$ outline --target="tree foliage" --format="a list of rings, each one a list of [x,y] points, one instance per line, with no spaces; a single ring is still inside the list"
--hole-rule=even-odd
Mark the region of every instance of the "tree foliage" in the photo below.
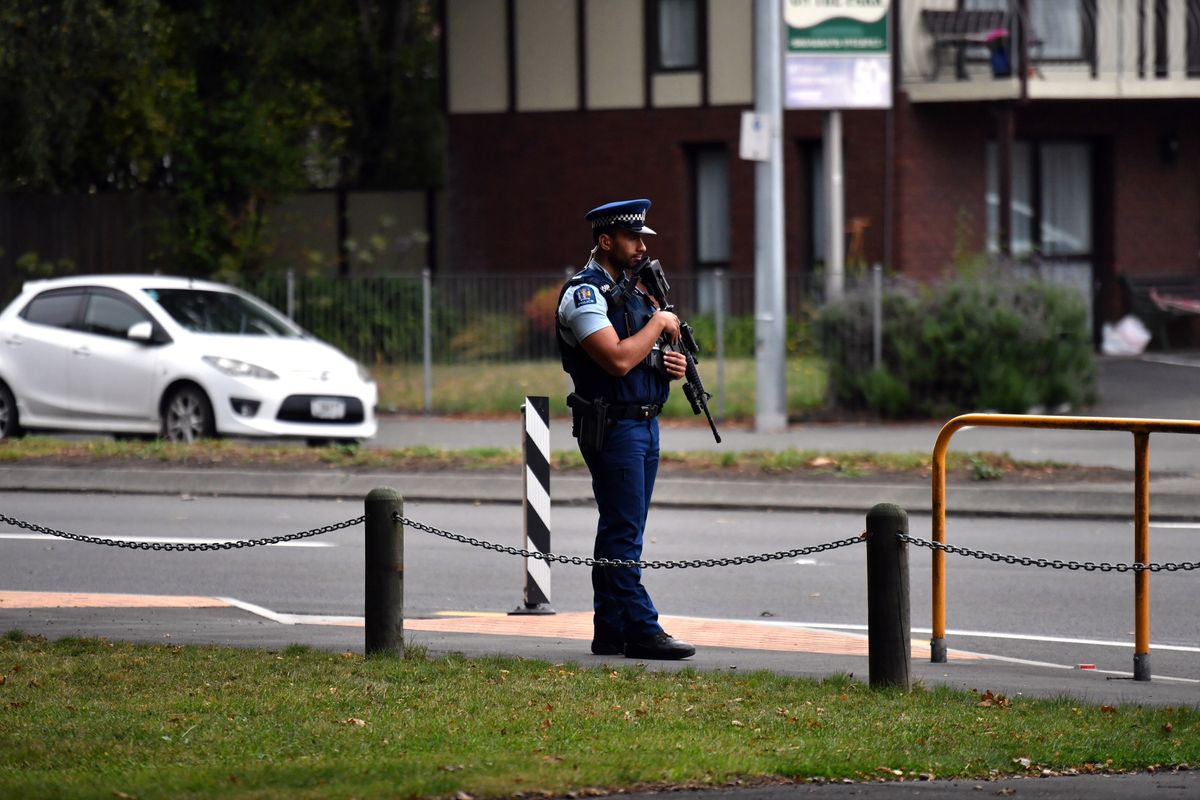
[[[441,181],[436,29],[431,2],[410,0],[9,0],[0,5],[0,146],[0,189],[45,192],[154,191],[169,199],[169,224],[160,242],[173,270],[198,275],[254,273],[265,255],[260,234],[267,209],[286,194],[309,187],[359,186],[401,188],[436,186]]]

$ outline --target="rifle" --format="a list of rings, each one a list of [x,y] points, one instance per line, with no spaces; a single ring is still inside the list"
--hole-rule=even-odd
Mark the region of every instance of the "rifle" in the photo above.
[[[706,391],[696,366],[698,349],[691,326],[681,320],[679,344],[670,343],[664,336],[661,346],[664,352],[672,350],[683,353],[686,360],[686,367],[683,386],[683,391],[696,415],[704,414],[712,431],[716,442],[720,443],[721,439],[707,404],[712,395]],[[667,294],[670,288],[659,261],[655,259],[643,261],[636,270],[639,279],[656,302],[661,310],[673,311],[674,307],[669,301]]]

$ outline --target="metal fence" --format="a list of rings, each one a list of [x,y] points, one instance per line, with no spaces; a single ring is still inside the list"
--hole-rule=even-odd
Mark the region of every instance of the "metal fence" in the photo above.
[[[422,274],[355,278],[307,277],[288,272],[244,280],[241,286],[279,309],[311,333],[367,364],[420,363],[463,363],[549,359],[558,358],[554,333],[555,313],[565,273],[513,275],[475,274],[435,275],[427,271]],[[752,358],[755,350],[754,276],[713,271],[698,275],[670,276],[671,299],[681,316],[694,326],[703,355],[721,358]],[[813,324],[824,302],[823,277],[815,274],[793,274],[786,277],[787,348],[790,356],[816,352]],[[863,295],[868,314],[884,285],[877,269],[849,281],[846,296]],[[843,344],[861,351],[865,361],[878,352],[881,327],[876,320],[874,335],[861,336],[861,321],[841,336],[856,339]]]

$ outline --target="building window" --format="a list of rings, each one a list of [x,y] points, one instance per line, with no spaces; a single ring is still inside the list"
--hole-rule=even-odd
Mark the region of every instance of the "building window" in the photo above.
[[[653,20],[655,31],[654,41],[655,65],[658,71],[695,70],[700,68],[702,53],[701,40],[704,27],[700,0],[656,0]]]
[[[1089,256],[1092,251],[1092,153],[1089,143],[1072,141],[1044,142],[1017,141],[1012,146],[1011,254],[1017,257],[1027,257],[1036,254],[1048,257],[1070,257]],[[987,246],[990,253],[999,253],[999,179],[996,144],[989,141],[987,149]]]
[[[697,265],[701,267],[716,267],[728,264],[730,259],[730,218],[728,153],[724,145],[707,145],[694,148],[692,154],[694,213],[694,249]]]

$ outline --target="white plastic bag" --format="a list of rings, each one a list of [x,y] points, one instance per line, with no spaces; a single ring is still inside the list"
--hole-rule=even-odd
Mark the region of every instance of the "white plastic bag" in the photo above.
[[[1104,324],[1102,328],[1102,352],[1107,355],[1136,355],[1142,353],[1148,344],[1152,335],[1139,318],[1132,315],[1127,315],[1114,326],[1108,323]]]

